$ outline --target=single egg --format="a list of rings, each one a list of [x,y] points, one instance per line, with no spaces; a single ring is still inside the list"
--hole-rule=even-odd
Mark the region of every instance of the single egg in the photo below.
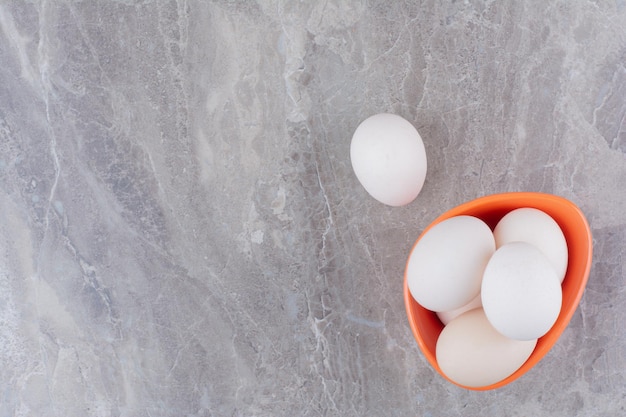
[[[438,312],[436,313],[441,322],[445,325],[447,324],[455,318],[466,312],[482,306],[482,298],[480,293],[467,304],[457,309],[449,311]]]
[[[435,225],[424,234],[414,246],[409,256],[406,273],[409,290],[414,299],[425,308],[436,312],[449,311],[462,307],[479,294],[481,286],[482,275],[487,264],[495,249],[495,241],[491,230],[488,225],[476,217],[463,215],[450,218]]]
[[[422,189],[425,179],[427,168],[427,162],[424,144],[418,132],[412,124],[400,116],[392,114],[383,113],[372,116],[363,121],[357,128],[351,141],[350,154],[352,166],[358,180],[369,194],[378,201],[391,206],[403,206],[414,200]]]
[[[543,211],[533,208],[521,208],[512,211],[507,214],[499,221],[494,230],[494,234],[497,248],[511,242],[520,241],[526,242],[534,245],[546,255],[556,271],[561,283],[566,273],[568,262],[568,249],[565,237],[561,229],[555,220]]]
[[[481,294],[484,311],[491,324],[500,332],[507,337],[519,340],[531,340],[543,336],[554,324],[560,312],[562,301],[562,290],[557,274],[547,257],[537,247],[525,242],[511,242],[497,249],[487,265],[482,281]]]
[[[496,383],[511,375],[524,364],[534,350],[537,340],[522,341],[510,339],[497,331],[489,322],[482,308],[478,308],[467,312],[457,317],[444,327],[436,343],[436,360],[443,373],[451,380],[461,385],[469,387],[482,387]]]

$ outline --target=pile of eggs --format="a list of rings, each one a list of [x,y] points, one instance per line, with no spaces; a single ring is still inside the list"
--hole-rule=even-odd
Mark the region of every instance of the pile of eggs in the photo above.
[[[556,221],[543,211],[528,206],[508,212],[502,217],[493,230],[481,219],[466,215],[458,215],[436,224],[422,235],[409,255],[405,276],[410,294],[422,307],[435,312],[444,326],[437,339],[435,350],[436,361],[441,371],[451,380],[462,386],[478,388],[498,383],[517,371],[533,353],[539,339],[551,329],[560,314],[563,298],[561,285],[568,267],[568,247],[563,233]],[[353,136],[350,148],[351,164],[358,180],[372,197],[388,206],[403,206],[413,201],[422,189],[427,171],[427,160],[423,140],[411,123],[397,115],[383,113],[369,117],[358,126]]]
[[[533,352],[539,338],[548,332],[556,321],[561,310],[562,296],[561,284],[565,276],[568,262],[568,249],[564,234],[554,219],[544,212],[534,208],[520,208],[507,213],[497,224],[493,230],[479,218],[463,215],[453,217],[436,224],[421,237],[409,255],[406,273],[410,294],[422,307],[435,312],[444,325],[436,345],[436,359],[440,369],[451,380],[466,387],[481,387],[500,382],[520,368]]]

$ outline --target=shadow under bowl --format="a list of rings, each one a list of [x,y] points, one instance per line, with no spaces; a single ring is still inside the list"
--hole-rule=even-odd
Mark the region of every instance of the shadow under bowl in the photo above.
[[[462,204],[444,213],[434,220],[422,233],[415,242],[414,247],[424,235],[435,225],[451,217],[462,215],[474,216],[484,221],[493,230],[500,219],[509,212],[518,208],[534,208],[542,211],[551,216],[559,225],[565,237],[568,248],[568,266],[562,285],[563,295],[561,311],[554,325],[545,335],[538,339],[537,345],[531,355],[521,367],[508,377],[491,385],[479,387],[467,387],[450,380],[439,367],[436,360],[436,342],[444,326],[437,317],[436,313],[424,308],[415,301],[409,292],[406,273],[404,279],[404,296],[405,306],[410,326],[421,351],[434,369],[447,380],[466,389],[485,391],[501,387],[517,379],[527,372],[543,358],[556,342],[567,326],[579,303],[587,283],[592,261],[592,235],[588,224],[583,213],[575,204],[564,198],[550,194],[530,192],[512,192],[485,196]]]

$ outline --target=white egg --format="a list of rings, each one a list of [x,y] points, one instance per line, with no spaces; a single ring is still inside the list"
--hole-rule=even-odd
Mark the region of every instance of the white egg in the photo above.
[[[482,300],[480,292],[477,296],[468,303],[461,307],[450,311],[438,312],[436,313],[441,322],[445,325],[447,324],[455,318],[466,312],[482,306]]]
[[[512,211],[507,214],[499,221],[494,230],[494,234],[497,248],[511,242],[520,241],[526,242],[532,244],[542,251],[549,259],[556,271],[561,283],[565,276],[568,263],[568,250],[566,241],[563,232],[555,220],[543,211],[533,208],[521,208]]]
[[[443,373],[454,382],[467,387],[482,387],[496,383],[508,377],[523,365],[535,348],[537,340],[522,341],[510,339],[497,331],[486,318],[483,309],[479,308],[467,312],[457,317],[444,327],[437,341],[436,348],[436,360]]]
[[[423,142],[418,132],[412,124],[398,115],[382,113],[372,116],[363,121],[357,128],[351,141],[350,154],[352,166],[357,178],[368,193],[378,201],[391,206],[403,206],[414,200],[422,189],[425,179],[427,167],[426,153]]]
[[[559,278],[547,257],[537,247],[525,242],[511,242],[497,249],[487,265],[482,281],[481,294],[484,311],[492,325],[505,336],[519,340],[531,340],[543,336],[554,324],[560,312],[562,301],[562,292]]]
[[[495,250],[495,242],[490,228],[480,219],[470,216],[456,216],[438,223],[425,233],[415,245],[409,256],[406,273],[409,290],[414,299],[425,308],[437,312],[454,310],[466,304],[479,294],[483,272],[491,256]]]

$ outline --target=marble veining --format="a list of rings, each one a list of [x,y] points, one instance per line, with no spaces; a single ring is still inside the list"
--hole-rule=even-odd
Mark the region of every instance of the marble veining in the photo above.
[[[626,3],[622,1],[517,1],[225,1],[15,1],[0,3],[0,416],[471,416],[617,416],[626,414],[626,282]],[[585,212],[593,230],[595,253],[589,284],[571,324],[548,356],[523,378],[497,391],[467,392],[446,382],[428,366],[412,337],[403,307],[402,282],[407,253],[422,229],[443,211],[478,196],[506,191],[540,191],[568,197]],[[401,208],[385,207],[368,196],[354,176],[348,156],[353,129],[367,116],[382,112],[398,113],[416,126],[425,142],[430,165],[423,191],[413,203]]]

